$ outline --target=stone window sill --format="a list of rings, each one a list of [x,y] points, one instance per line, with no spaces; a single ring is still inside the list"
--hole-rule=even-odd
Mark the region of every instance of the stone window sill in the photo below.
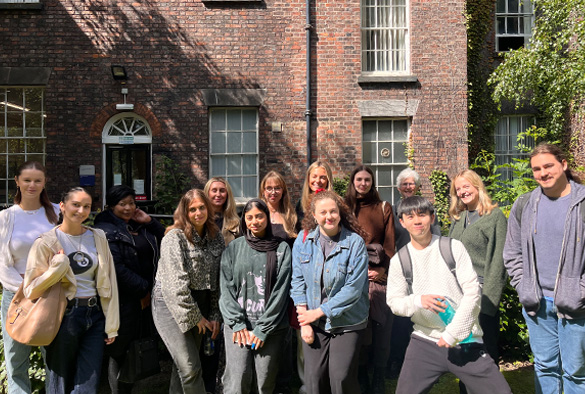
[[[358,83],[362,84],[369,83],[377,84],[400,83],[416,83],[419,81],[417,75],[404,75],[386,76],[366,75],[362,75],[358,77]]]

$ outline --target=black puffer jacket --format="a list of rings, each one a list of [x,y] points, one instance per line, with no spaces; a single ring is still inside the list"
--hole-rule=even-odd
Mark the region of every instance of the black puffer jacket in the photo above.
[[[159,246],[165,230],[164,226],[154,219],[144,226],[132,221],[128,224],[113,214],[109,209],[97,215],[94,221],[94,227],[102,229],[106,234],[110,249],[114,259],[122,314],[122,306],[138,302],[151,291],[159,257]],[[129,232],[129,226],[139,232],[149,243],[153,251],[153,261],[139,261],[137,249],[135,245],[133,236]]]

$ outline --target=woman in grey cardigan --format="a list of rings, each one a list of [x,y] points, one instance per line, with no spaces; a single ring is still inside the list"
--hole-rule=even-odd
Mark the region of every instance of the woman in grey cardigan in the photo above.
[[[213,218],[211,205],[205,193],[198,189],[192,189],[182,197],[174,214],[174,224],[167,229],[161,244],[161,256],[153,290],[152,302],[153,318],[158,331],[174,361],[169,393],[205,393],[198,348],[206,331],[212,332],[212,340],[218,335],[220,327],[219,298],[219,267],[221,254],[225,247],[223,237]]]
[[[471,258],[475,270],[482,287],[481,311],[479,317],[480,325],[484,333],[483,338],[487,351],[497,364],[498,360],[499,304],[502,291],[506,283],[506,273],[503,258],[503,250],[505,242],[507,226],[507,219],[497,204],[492,202],[482,181],[478,174],[471,170],[464,170],[455,176],[450,188],[451,200],[451,206],[449,212],[453,220],[450,232],[450,236],[462,242]]]
[[[288,327],[287,309],[291,277],[291,252],[287,243],[273,236],[270,224],[270,214],[266,203],[259,199],[251,199],[244,208],[239,228],[243,236],[231,242],[222,256],[220,278],[221,290],[220,307],[225,323],[224,332],[226,355],[226,365],[223,381],[225,394],[241,393],[245,394],[253,391],[252,386],[253,380],[257,385],[257,394],[269,394],[274,391],[279,361]]]

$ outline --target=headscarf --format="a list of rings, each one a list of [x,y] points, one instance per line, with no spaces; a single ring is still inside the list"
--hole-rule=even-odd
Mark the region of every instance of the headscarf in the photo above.
[[[270,219],[269,209],[264,201],[257,198],[255,198],[248,201],[243,211],[240,221],[240,231],[244,236],[247,243],[253,250],[266,253],[265,301],[268,301],[276,280],[277,274],[277,262],[276,251],[279,245],[282,240],[273,236]],[[267,224],[263,238],[258,238],[252,235],[250,230],[247,228],[245,220],[245,213],[253,208],[250,207],[252,204],[267,215]]]

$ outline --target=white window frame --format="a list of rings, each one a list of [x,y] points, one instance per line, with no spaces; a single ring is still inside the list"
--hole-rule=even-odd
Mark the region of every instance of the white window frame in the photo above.
[[[257,107],[214,107],[209,109],[209,177],[221,177],[225,179],[230,183],[235,199],[237,203],[243,203],[258,195],[259,173],[259,112]],[[253,128],[244,128],[241,114],[240,117],[240,130],[228,129],[228,112],[235,111],[240,111],[240,115],[243,111],[249,111],[251,110],[255,111],[256,120]],[[229,165],[227,161],[229,157],[239,157],[242,159],[246,156],[255,156],[254,165],[254,174],[245,174],[241,171],[237,174],[228,174],[229,170]],[[228,148],[229,134],[238,133],[242,134],[241,143],[239,152],[228,152]],[[255,152],[243,152],[243,146],[244,140],[243,133],[255,132]],[[215,151],[216,138],[213,132],[222,133],[226,133],[225,144],[221,151]],[[244,178],[254,178],[254,191],[249,195],[243,195],[244,183]],[[224,122],[225,128],[214,130],[214,116],[224,116]],[[213,166],[215,161],[222,157],[226,159],[225,171],[221,171]],[[235,187],[234,181],[240,179],[242,193],[238,193],[238,187]]]
[[[41,162],[44,166],[46,155],[46,143],[45,122],[46,116],[44,102],[45,91],[44,87],[31,87],[16,86],[12,87],[0,87],[0,144],[4,144],[0,151],[0,160],[4,161],[5,169],[4,173],[0,173],[0,180],[3,184],[4,195],[0,197],[0,204],[12,204],[13,198],[10,194],[10,189],[14,181],[15,171],[17,166],[29,160],[35,160]],[[15,114],[22,113],[22,135],[10,136],[8,126],[9,113]],[[27,100],[26,95],[29,90],[41,90],[40,111],[31,111],[27,106]],[[40,115],[40,125],[35,129],[38,129],[35,135],[28,135],[27,130],[27,113],[36,114]],[[22,104],[8,103],[8,92],[15,89],[22,90]],[[21,139],[23,143],[23,151],[13,152],[9,152],[9,146],[10,140]],[[28,142],[36,141],[41,141],[42,148],[42,152],[29,150],[30,146]],[[18,165],[12,160],[16,157]]]
[[[361,0],[361,52],[362,74],[366,76],[405,75],[410,74],[410,44],[409,40],[410,24],[409,6],[410,0]],[[400,8],[404,9],[404,26],[394,26],[393,21],[398,14],[394,11]],[[391,37],[404,34],[403,42]],[[388,18],[387,27],[379,20],[383,18]],[[372,52],[386,56],[369,56]],[[402,47],[394,44],[398,43],[402,43]],[[395,4],[401,1],[405,4]],[[385,7],[387,12],[382,12]],[[381,36],[386,39],[380,40]]]
[[[513,164],[515,159],[519,159],[527,156],[525,152],[521,152],[517,149],[518,143],[517,138],[518,134],[525,131],[530,127],[535,124],[535,119],[534,115],[504,115],[499,118],[494,134],[495,148],[495,165]],[[513,180],[513,170],[510,168],[504,168],[499,170],[500,175],[500,180]],[[524,140],[524,146],[533,147],[534,143],[533,139],[529,137]],[[514,131],[512,128],[514,123],[516,126]]]
[[[523,46],[528,46],[532,33],[534,21],[534,11],[533,2],[530,0],[515,0],[519,6],[515,9],[510,5],[510,0],[497,0],[496,3],[495,24],[496,40],[496,52],[507,52],[509,49],[500,49],[500,39],[511,38],[523,38],[524,42]],[[518,32],[510,32],[513,28],[513,21],[518,18]],[[501,24],[503,24],[504,32],[499,32]],[[503,1],[503,9],[497,4]],[[523,27],[520,26],[520,22],[523,22]]]
[[[383,200],[386,200],[394,204],[400,199],[400,195],[397,189],[396,178],[400,171],[409,166],[408,157],[406,153],[409,138],[411,130],[411,119],[403,117],[393,117],[389,118],[362,118],[362,160],[363,164],[371,168],[374,173],[378,192]],[[380,122],[390,122],[392,123],[391,139],[380,139]],[[376,126],[375,129],[376,137],[372,140],[366,140],[364,137],[365,122],[375,122]],[[375,161],[367,161],[364,155],[364,150],[365,143],[374,142],[375,148]],[[404,139],[395,137],[395,122],[406,122],[406,135]],[[379,158],[387,154],[393,157],[398,155],[401,156],[403,151],[404,161],[381,162]],[[387,152],[382,151],[390,143],[393,151]],[[390,172],[390,176],[382,176],[381,169],[385,169],[384,173]],[[400,154],[397,153],[400,149]]]

